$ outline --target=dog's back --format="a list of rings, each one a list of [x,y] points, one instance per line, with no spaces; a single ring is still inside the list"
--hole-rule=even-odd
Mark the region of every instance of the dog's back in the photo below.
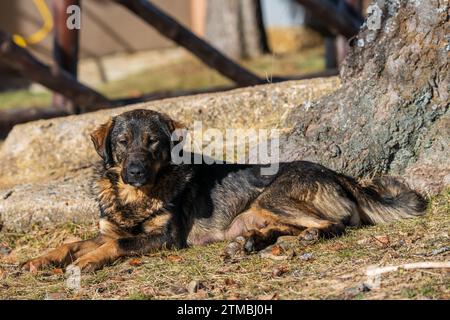
[[[320,165],[303,161],[281,163],[279,172],[272,176],[265,176],[260,173],[261,166],[243,165],[197,165],[193,178],[187,186],[187,191],[183,200],[183,209],[190,221],[188,243],[198,244],[234,238],[252,230],[258,230],[272,226],[270,233],[287,234],[297,234],[307,229],[315,228],[325,235],[341,233],[346,226],[381,223],[403,218],[413,217],[423,213],[425,203],[421,197],[403,184],[391,177],[379,178],[366,185],[359,184],[355,179],[337,173]]]

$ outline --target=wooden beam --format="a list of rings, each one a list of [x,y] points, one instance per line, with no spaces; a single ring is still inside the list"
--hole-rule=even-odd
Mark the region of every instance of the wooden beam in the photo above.
[[[241,86],[247,86],[260,84],[264,83],[264,80],[225,56],[207,42],[200,38],[183,26],[173,18],[158,8],[149,1],[145,0],[114,0],[118,3],[130,10],[156,29],[159,33],[185,48],[198,57],[200,60],[226,77],[232,80]]]
[[[344,35],[346,38],[350,38],[356,35],[359,31],[359,29],[363,22],[363,17],[355,16],[344,10],[342,10],[335,4],[328,0],[295,0],[306,8],[311,11],[311,13],[321,20],[321,22],[338,33]]]
[[[35,82],[39,83],[53,91],[57,92],[66,97],[82,108],[82,112],[94,111],[114,106],[114,103],[96,91],[80,83],[75,79],[66,71],[56,66],[51,67],[44,64],[31,54],[27,50],[16,45],[8,34],[0,30],[0,61],[17,70],[25,77]]]

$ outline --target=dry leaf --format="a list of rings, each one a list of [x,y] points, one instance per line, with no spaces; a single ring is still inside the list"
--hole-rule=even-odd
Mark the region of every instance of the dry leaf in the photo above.
[[[64,271],[60,268],[56,268],[52,270],[53,274],[58,275],[64,274]]]
[[[241,298],[240,299],[240,294],[236,292],[233,292],[232,294],[231,292],[227,299],[230,300],[240,300]]]
[[[204,299],[208,298],[208,294],[206,290],[202,289],[197,292],[196,292],[194,296],[195,296],[195,299]]]
[[[176,255],[170,255],[166,257],[168,258],[167,259],[172,262],[180,262],[184,260],[184,258],[180,256]]]
[[[273,245],[271,248],[271,254],[275,256],[279,256],[283,253],[283,249],[278,245]]]
[[[29,271],[32,273],[37,273],[38,270],[34,264],[30,262],[29,267]]]
[[[236,283],[233,279],[227,278],[225,278],[224,283],[226,286],[232,286],[236,284]]]
[[[219,274],[225,274],[230,272],[231,270],[232,272],[232,268],[227,266],[225,267],[223,267],[217,270],[216,273]]]
[[[181,286],[172,286],[170,289],[170,291],[174,294],[178,295],[187,293],[188,291],[187,289]]]
[[[272,276],[275,277],[279,277],[286,273],[287,271],[288,273],[288,268],[285,266],[279,266],[281,267],[277,267],[272,270]]]
[[[135,259],[131,259],[129,262],[129,265],[134,266],[138,266],[142,265],[142,261],[140,259],[134,258]]]
[[[278,293],[275,293],[271,294],[258,296],[257,300],[278,300],[279,298],[279,297]]]
[[[332,251],[337,251],[341,250],[345,247],[342,243],[336,242],[338,243],[333,243],[328,246],[328,249]]]
[[[388,236],[386,235],[381,235],[377,236],[374,236],[375,241],[376,239],[376,244],[379,246],[385,247],[389,245],[390,244],[390,240]]]
[[[54,292],[52,293],[47,293],[44,299],[45,300],[65,300],[67,297],[65,292]]]

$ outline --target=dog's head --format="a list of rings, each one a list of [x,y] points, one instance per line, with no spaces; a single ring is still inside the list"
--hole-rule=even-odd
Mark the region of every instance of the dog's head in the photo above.
[[[181,128],[180,124],[170,118],[166,115],[150,110],[133,110],[117,116],[111,119],[106,123],[97,128],[91,135],[95,148],[107,167],[114,167],[119,169],[121,177],[124,183],[137,187],[141,187],[147,185],[151,187],[155,182],[157,176],[161,169],[170,164],[171,158],[171,147],[172,145],[171,136],[174,130]]]

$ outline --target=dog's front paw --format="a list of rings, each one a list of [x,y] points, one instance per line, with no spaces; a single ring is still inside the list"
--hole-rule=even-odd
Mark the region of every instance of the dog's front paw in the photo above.
[[[223,252],[222,255],[224,262],[233,262],[241,259],[245,250],[244,248],[246,240],[244,237],[240,236],[235,239],[235,240],[228,243]]]
[[[74,266],[79,268],[81,271],[86,272],[93,272],[103,267],[104,263],[103,263],[94,257],[91,257],[88,253],[88,255],[83,256],[78,259],[72,264],[69,266]]]
[[[21,264],[21,268],[22,270],[34,272],[40,269],[44,268],[53,264],[51,260],[44,256],[33,259],[31,259]]]
[[[318,240],[320,235],[320,233],[318,229],[314,228],[308,228],[304,230],[299,234],[299,240],[301,241],[310,242],[314,242]]]
[[[244,249],[245,253],[249,254],[261,251],[262,250],[273,243],[272,239],[267,237],[262,233],[256,230],[254,230],[249,232],[243,237],[245,238]]]
[[[257,239],[255,235],[252,235],[247,237],[244,246],[244,251],[248,254],[252,253],[253,252],[258,251],[256,246],[257,242]]]

